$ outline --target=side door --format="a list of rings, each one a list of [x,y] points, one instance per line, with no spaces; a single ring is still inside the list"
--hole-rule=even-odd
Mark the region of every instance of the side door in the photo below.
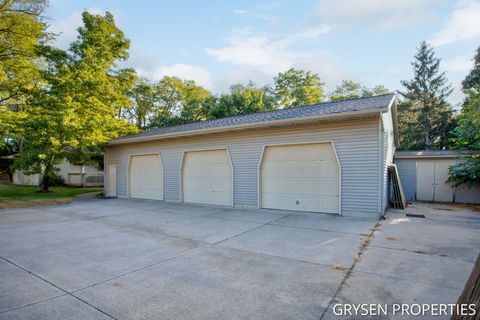
[[[434,201],[435,191],[435,162],[432,160],[418,160],[416,163],[416,199],[423,201]]]

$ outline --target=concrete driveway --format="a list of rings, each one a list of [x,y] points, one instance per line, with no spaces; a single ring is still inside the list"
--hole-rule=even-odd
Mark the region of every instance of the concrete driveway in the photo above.
[[[466,209],[440,205],[415,204],[408,212],[425,214],[427,219],[405,218],[405,211],[390,211],[386,220],[379,221],[322,214],[288,212],[273,210],[244,210],[162,203],[155,201],[81,199],[71,204],[0,211],[0,319],[326,319],[335,317],[332,307],[337,303],[455,303],[463,288],[480,248],[480,214]]]

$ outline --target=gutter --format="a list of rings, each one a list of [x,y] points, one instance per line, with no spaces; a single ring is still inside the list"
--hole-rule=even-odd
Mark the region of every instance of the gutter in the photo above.
[[[279,125],[300,124],[320,120],[326,120],[334,118],[353,117],[357,116],[376,115],[388,111],[390,104],[389,106],[382,108],[371,110],[347,112],[345,113],[335,113],[324,115],[316,115],[304,117],[289,119],[274,120],[272,121],[255,123],[251,123],[229,126],[217,127],[181,132],[175,132],[163,134],[128,138],[117,140],[111,140],[106,143],[107,146],[131,143],[165,139],[199,135],[239,130],[248,129],[256,129],[260,127],[266,127]]]

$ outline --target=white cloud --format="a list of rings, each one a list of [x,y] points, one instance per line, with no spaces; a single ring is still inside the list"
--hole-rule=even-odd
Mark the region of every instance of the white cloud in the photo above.
[[[248,29],[234,30],[234,34],[227,38],[228,46],[221,48],[209,48],[205,49],[206,53],[220,61],[237,65],[253,67],[258,67],[268,72],[285,70],[295,64],[298,60],[309,58],[312,54],[292,49],[292,46],[303,40],[309,40],[316,39],[330,31],[330,27],[325,25],[319,25],[305,28],[299,32],[285,35],[277,38],[267,34],[254,34]]]
[[[233,14],[246,18],[264,20],[268,21],[273,19],[273,18],[270,14],[265,14],[266,10],[262,10],[261,7],[257,7],[251,10],[239,9],[234,9],[232,12]]]
[[[232,12],[237,15],[243,15],[247,13],[247,11],[242,9],[234,9]]]
[[[316,12],[317,17],[323,22],[327,22],[333,24],[338,28],[363,26],[378,30],[405,28],[413,26],[428,19],[432,14],[432,9],[439,2],[434,0],[425,0],[421,1],[415,0],[390,1],[380,0],[320,0],[317,5]]]
[[[330,32],[330,27],[326,25],[317,25],[303,28],[299,32],[291,33],[280,36],[275,36],[270,33],[254,33],[248,28],[233,31],[233,35],[227,37],[228,45],[222,48],[205,48],[206,53],[221,62],[237,66],[234,70],[226,74],[221,81],[214,83],[220,91],[225,91],[231,84],[244,83],[251,80],[260,86],[271,83],[273,76],[292,67],[300,68],[318,73],[323,81],[329,84],[340,82],[342,72],[336,67],[331,64],[320,54],[313,52],[307,52],[295,49],[295,46],[303,42],[316,39]]]
[[[272,75],[263,71],[259,70],[259,68],[247,68],[243,67],[241,68],[235,69],[228,72],[214,82],[215,92],[227,92],[231,85],[238,84],[245,84],[249,82],[249,81],[253,81],[257,86],[261,87],[268,84],[272,82]]]
[[[322,56],[318,55],[314,55],[305,59],[298,60],[293,66],[293,67],[314,72],[315,73],[319,74],[322,82],[324,82],[326,91],[330,91],[334,89],[338,85],[342,82],[343,79],[348,79],[357,80],[355,76],[346,74],[336,66],[328,61]]]
[[[140,76],[146,77],[155,80],[159,80],[165,76],[174,76],[186,80],[194,80],[197,84],[202,86],[207,89],[213,89],[212,79],[209,71],[202,67],[195,65],[191,65],[178,63],[170,66],[161,66],[153,69],[153,71],[138,69],[137,70]]]
[[[430,42],[435,46],[442,46],[451,44],[462,40],[480,38],[480,1],[462,1],[460,5],[451,15],[448,19],[444,28],[434,35]]]
[[[223,48],[215,49],[210,48],[206,49],[207,54],[214,57],[221,62],[225,62],[237,65],[261,67],[270,70],[284,69],[292,65],[298,59],[307,55],[289,48],[292,43],[290,39],[271,40],[266,35],[251,35],[253,36],[243,37],[236,36],[229,39],[229,45]]]
[[[473,68],[472,56],[468,55],[463,55],[450,59],[444,60],[442,61],[442,65],[447,71],[460,72],[464,72],[468,71]]]

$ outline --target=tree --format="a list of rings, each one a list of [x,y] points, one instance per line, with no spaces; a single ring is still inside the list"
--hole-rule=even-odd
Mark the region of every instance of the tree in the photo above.
[[[465,92],[467,96],[464,103],[460,114],[457,119],[457,124],[453,132],[453,139],[452,137],[453,148],[463,150],[480,150],[480,47],[474,59],[474,67],[466,77],[462,84]],[[465,183],[470,187],[475,183],[480,183],[480,159],[478,155],[473,156],[465,158],[464,161],[451,167],[449,173],[449,181],[454,185],[458,185]]]
[[[274,78],[273,93],[273,98],[278,108],[288,107],[293,107],[316,104],[322,102],[324,99],[324,93],[323,84],[321,81],[319,76],[308,71],[299,70],[291,68],[285,72],[280,73]]]
[[[425,42],[422,42],[412,64],[414,71],[414,79],[407,81],[402,81],[401,84],[405,87],[405,91],[399,93],[403,97],[399,109],[400,149],[442,149],[448,139],[449,126],[452,116],[452,111],[451,107],[446,100],[452,91],[451,87],[447,84],[447,80],[444,72],[440,72],[440,60],[435,55],[433,48]]]
[[[211,101],[212,97],[209,91],[200,86],[196,85],[194,81],[190,80],[182,80],[176,77],[166,76],[153,85],[154,97],[154,106],[152,115],[149,121],[148,127],[158,127],[179,124],[189,123],[206,119],[207,105]]]
[[[256,88],[254,82],[249,82],[247,86],[240,84],[231,86],[229,92],[221,95],[220,96],[215,103],[211,104],[208,114],[209,119],[214,119],[233,116],[255,113],[269,110],[270,105],[268,96],[264,89]]]
[[[464,90],[476,90],[477,93],[480,93],[478,90],[479,90],[478,85],[480,82],[480,47],[479,47],[473,60],[474,64],[474,67],[466,77],[462,83],[462,86]]]
[[[13,160],[14,156],[19,152],[19,148],[17,140],[12,139],[5,139],[1,145],[0,143],[0,173],[7,174],[9,177],[9,181],[13,181],[13,171],[11,167]]]
[[[182,108],[180,114],[181,122],[186,123],[190,123],[199,121],[206,120],[207,114],[208,105],[210,105],[212,100],[212,96],[210,92],[202,87],[195,84],[194,80],[185,80],[182,92]]]
[[[367,97],[375,95],[385,94],[389,92],[389,90],[383,86],[379,85],[372,88],[362,87],[360,83],[357,83],[350,80],[344,80],[341,85],[337,86],[335,90],[330,93],[329,98],[330,101],[334,101]]]
[[[76,41],[72,43],[68,52],[46,46],[42,50],[45,61],[46,69],[42,72],[46,84],[29,101],[29,114],[20,125],[24,141],[20,156],[14,163],[15,168],[23,170],[27,174],[42,173],[41,191],[47,192],[50,180],[55,174],[55,166],[65,158],[78,162],[88,161],[94,153],[98,152],[101,144],[117,136],[137,132],[136,128],[117,116],[122,109],[130,106],[131,101],[126,92],[133,87],[136,80],[135,71],[128,69],[114,69],[117,61],[125,60],[128,56],[129,41],[124,36],[123,32],[116,27],[113,15],[107,12],[104,17],[83,12],[83,26],[78,29],[79,35]]]
[[[134,88],[129,92],[129,95],[134,102],[131,107],[124,110],[123,117],[136,125],[138,129],[143,129],[147,127],[149,119],[154,111],[155,107],[155,100],[156,98],[154,90],[151,84],[145,79],[140,79],[136,84]]]
[[[41,14],[46,6],[46,1],[38,0],[0,0],[0,145],[4,143],[6,138],[12,139],[18,121],[26,117],[26,102],[32,92],[42,83],[39,71],[39,56],[37,47],[50,36],[45,32],[47,25],[41,20]]]

